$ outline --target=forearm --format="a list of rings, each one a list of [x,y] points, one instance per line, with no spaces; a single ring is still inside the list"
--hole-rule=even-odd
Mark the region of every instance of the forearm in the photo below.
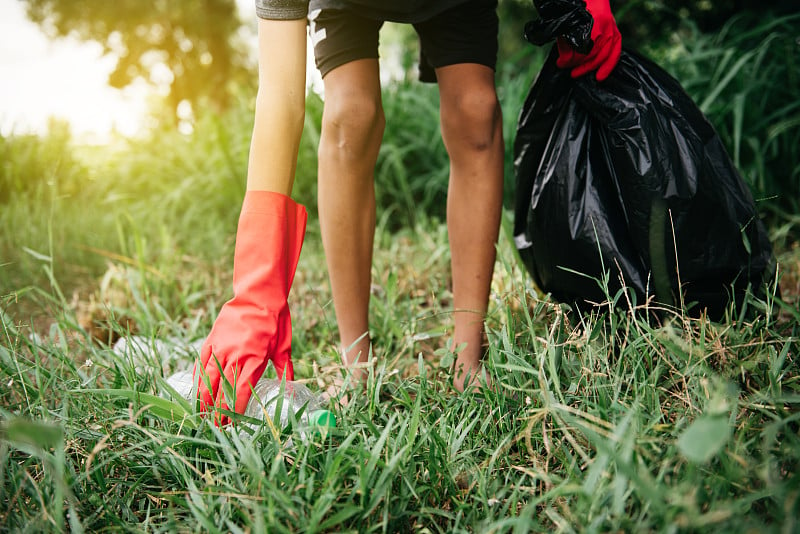
[[[299,145],[304,122],[305,103],[306,55],[306,19],[283,21],[259,19],[259,88],[256,103],[255,119],[249,159],[247,183],[247,189],[272,191],[290,195],[293,183]]]

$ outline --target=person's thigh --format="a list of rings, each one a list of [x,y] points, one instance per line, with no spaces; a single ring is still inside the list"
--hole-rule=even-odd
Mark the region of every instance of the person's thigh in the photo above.
[[[497,0],[470,0],[414,26],[419,36],[421,45],[420,56],[420,80],[427,82],[437,82],[435,71],[442,67],[459,64],[476,64],[485,66],[493,71],[496,65],[498,46],[498,33]]]

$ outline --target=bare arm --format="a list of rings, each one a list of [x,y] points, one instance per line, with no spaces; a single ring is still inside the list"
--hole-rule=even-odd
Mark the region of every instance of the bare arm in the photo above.
[[[306,66],[306,20],[274,20],[258,19],[259,87],[256,104],[255,119],[248,166],[247,190],[265,190],[290,195],[294,180],[299,144],[304,122]]]

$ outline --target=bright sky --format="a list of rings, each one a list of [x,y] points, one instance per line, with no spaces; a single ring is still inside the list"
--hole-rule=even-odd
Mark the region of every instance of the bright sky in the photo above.
[[[104,58],[99,44],[66,39],[50,40],[26,17],[23,3],[18,0],[0,0],[0,134],[33,132],[38,133],[45,131],[49,116],[57,117],[68,120],[77,139],[88,142],[103,142],[114,129],[125,135],[133,135],[140,129],[146,109],[147,87],[143,84],[120,91],[107,86],[107,77],[114,65],[114,58]],[[255,16],[254,0],[238,0],[245,21]]]

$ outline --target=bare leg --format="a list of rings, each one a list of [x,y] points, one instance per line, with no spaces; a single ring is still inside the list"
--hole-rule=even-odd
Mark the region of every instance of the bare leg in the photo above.
[[[332,289],[334,304],[346,365],[367,361],[369,354],[368,313],[370,294],[372,257],[375,223],[374,169],[385,125],[381,100],[378,63],[375,59],[361,59],[339,66],[324,77],[325,101],[319,150],[318,175],[319,211],[322,236]],[[363,378],[364,371],[355,372],[356,378]]]
[[[258,26],[259,52],[259,86],[256,103],[255,119],[249,157],[247,183],[247,190],[264,190],[290,195],[294,180],[299,144],[304,122],[305,103],[306,49],[306,20],[278,21],[259,19]]]
[[[447,219],[450,247],[454,302],[454,348],[467,344],[457,355],[455,386],[463,391],[468,374],[472,383],[480,372],[483,352],[484,324],[496,255],[496,242],[498,237],[502,204],[504,150],[501,113],[495,90],[493,69],[478,64],[460,64],[436,69],[440,89],[442,134],[451,162],[447,209]]]

